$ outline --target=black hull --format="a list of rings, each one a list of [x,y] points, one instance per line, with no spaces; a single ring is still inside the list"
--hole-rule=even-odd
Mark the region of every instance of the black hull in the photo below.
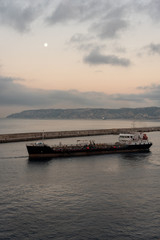
[[[130,145],[117,146],[113,145],[108,145],[104,148],[101,149],[96,147],[88,149],[73,149],[75,150],[65,149],[55,150],[51,147],[46,145],[38,146],[33,145],[29,146],[27,146],[28,154],[29,154],[29,158],[48,158],[63,157],[82,156],[98,155],[103,154],[108,154],[125,153],[144,152],[148,152],[150,148],[152,145],[152,143],[147,143],[149,144]]]

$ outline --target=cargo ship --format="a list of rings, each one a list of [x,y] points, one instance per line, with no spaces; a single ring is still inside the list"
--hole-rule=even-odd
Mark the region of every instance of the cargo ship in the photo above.
[[[62,144],[50,146],[46,144],[43,142],[39,142],[28,144],[26,145],[29,156],[29,158],[48,158],[61,157],[82,156],[94,155],[103,154],[125,153],[142,152],[148,152],[153,144],[148,140],[148,136],[144,133],[134,133],[132,134],[119,134],[119,138],[117,142],[113,144],[103,143],[95,143],[95,141],[91,140],[87,142],[84,142],[78,141],[77,144],[67,145]]]

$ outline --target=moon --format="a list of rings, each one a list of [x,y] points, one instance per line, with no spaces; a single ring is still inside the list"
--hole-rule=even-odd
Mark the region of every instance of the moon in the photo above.
[[[48,43],[44,43],[44,47],[48,47]]]

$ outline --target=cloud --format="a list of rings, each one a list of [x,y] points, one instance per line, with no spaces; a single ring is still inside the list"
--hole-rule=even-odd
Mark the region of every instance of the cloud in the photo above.
[[[159,89],[159,85],[157,84],[152,84],[148,86],[138,86],[137,89],[141,90],[145,91],[144,90],[148,92],[149,91],[154,91],[158,89]]]
[[[109,100],[108,95],[104,94],[105,93],[91,92],[80,92],[76,90],[62,91],[64,90],[48,90],[34,89],[28,88],[16,82],[14,82],[18,80],[16,78],[0,76],[0,106],[28,106],[29,108],[36,107],[58,107],[62,108],[73,107],[73,108],[80,107],[97,107],[104,106],[106,105],[106,101],[107,99],[109,103]]]
[[[20,80],[15,78],[10,77],[6,77],[0,76],[0,105],[14,105],[25,106],[38,105],[43,104],[43,102],[44,100],[46,105],[47,101],[45,98],[45,95],[43,91],[42,90],[32,89],[27,88],[24,86],[18,83],[15,83],[15,81]]]
[[[77,17],[80,13],[80,9],[79,9],[77,4],[76,1],[72,1],[72,2],[65,0],[67,1],[61,1],[57,8],[53,12],[50,16],[46,17],[48,18],[46,19],[49,24],[55,24],[59,22],[62,23],[66,21],[68,21]]]
[[[72,46],[77,49],[81,51],[87,52],[96,49],[100,51],[100,50],[104,50],[106,48],[105,44],[101,43],[96,41],[96,37],[95,39],[94,37],[90,35],[86,35],[78,33],[76,34],[74,34],[67,43],[68,45]]]
[[[109,0],[108,1],[100,0],[99,1],[93,0],[88,1],[80,0],[73,1],[71,0],[67,0],[59,2],[59,4],[47,18],[46,21],[51,25],[59,23],[65,23],[70,21],[74,21],[80,23],[88,22],[89,26],[89,31],[96,33],[97,37],[101,38],[101,39],[117,37],[120,32],[128,27],[129,23],[127,19],[125,19],[126,11],[128,9],[128,5],[123,1],[114,1],[114,3]]]
[[[103,2],[104,1],[100,0],[101,5],[95,0],[86,1],[84,0],[76,0],[74,1],[70,0],[66,0],[64,1],[60,1],[60,3],[58,5],[47,18],[46,21],[50,24],[62,23],[70,21],[79,21],[79,22],[83,21],[87,21],[96,17],[98,12],[100,12],[99,13],[103,11]]]
[[[90,31],[97,35],[101,39],[118,37],[122,31],[126,30],[130,25],[130,20],[133,15],[143,13],[148,15],[153,19],[159,19],[160,4],[159,0],[147,0],[143,1],[135,0],[136,1],[128,0],[114,0],[116,1],[108,0],[88,0],[90,1],[82,0],[57,0],[44,0],[15,0],[17,1],[9,0],[0,0],[0,24],[5,25],[11,27],[20,32],[25,32],[30,30],[32,24],[38,17],[42,17],[43,21],[47,22],[50,26],[58,23],[65,24],[69,22],[73,21],[79,24],[82,23],[82,24],[87,23],[88,29]]]
[[[146,12],[151,18],[152,19],[157,23],[159,23],[156,21],[160,19],[160,13],[159,15],[160,11],[160,1],[158,0],[149,0],[151,1],[147,1],[147,2],[144,9]]]
[[[108,0],[92,0],[88,1],[84,0],[58,0],[60,1],[45,0],[45,2],[42,0],[34,0],[34,4],[32,0],[28,0],[29,6],[36,7],[41,5],[43,8],[43,16],[47,12],[48,16],[44,18],[51,26],[58,23],[62,23],[62,24],[73,21],[80,23],[86,22],[91,24],[95,24],[95,27],[97,22],[98,24],[97,26],[103,25],[101,33],[103,37],[103,31],[106,32],[105,27],[108,28],[108,36],[106,33],[106,37],[116,36],[119,31],[129,28],[130,23],[130,17],[136,14],[140,14],[144,13],[145,15],[149,16],[153,19],[159,19],[160,17],[159,13],[160,9],[160,4],[159,0],[140,0],[142,1],[137,0],[131,1],[133,0],[114,0],[116,1]],[[23,0],[19,1],[20,3],[21,1],[23,6],[24,4]],[[113,28],[112,33],[111,32],[110,26]],[[50,11],[46,11],[49,7]],[[0,0],[3,1],[10,1],[8,0]]]
[[[158,84],[154,84],[150,85],[147,89],[146,87],[146,90],[143,95],[144,97],[150,99],[152,101],[154,101],[158,104],[160,104],[160,85]]]
[[[24,0],[19,1],[7,0],[0,0],[0,24],[3,25],[8,26],[19,32],[23,33],[24,32],[28,32],[30,29],[30,27],[34,20],[36,20],[39,15],[43,5],[41,1],[41,0],[38,3],[37,0],[33,1],[27,0],[29,1],[22,1]]]
[[[136,88],[139,89],[143,91],[142,93],[136,94],[115,94],[114,97],[115,100],[125,102],[135,103],[137,107],[137,105],[142,105],[146,106],[148,103],[151,106],[160,106],[160,85],[158,84],[152,84],[149,86],[140,86]]]
[[[84,62],[89,64],[92,65],[100,65],[104,64],[108,65],[119,66],[127,67],[132,64],[131,63],[129,59],[124,58],[120,58],[114,55],[104,55],[100,53],[97,49],[96,49],[92,51],[84,58]]]
[[[122,1],[117,2],[116,0],[115,5],[113,2],[108,9],[104,7],[104,11],[102,17],[97,20],[96,22],[92,23],[92,24],[90,29],[95,32],[96,32],[99,38],[102,39],[110,38],[110,39],[118,37],[122,31],[126,30],[129,26],[129,20],[126,16],[126,9],[129,11],[128,7],[129,8],[128,4],[122,3]]]
[[[147,49],[150,54],[156,54],[160,55],[160,44],[156,44],[152,43],[151,44],[145,47],[145,49]]]
[[[95,31],[95,29],[97,33],[99,38],[104,39],[109,38],[113,38],[118,37],[118,33],[122,32],[121,31],[126,29],[128,25],[128,24],[125,20],[116,18],[117,19],[113,19],[101,22],[94,24],[93,25],[91,29]]]

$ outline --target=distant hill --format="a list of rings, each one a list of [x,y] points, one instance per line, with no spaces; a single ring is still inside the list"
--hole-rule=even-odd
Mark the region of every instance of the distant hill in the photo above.
[[[158,107],[148,107],[144,108],[129,108],[113,109],[93,108],[89,108],[69,109],[48,109],[30,110],[24,111],[22,112],[9,115],[7,118],[39,119],[133,119],[131,120],[138,119],[149,119],[160,119],[160,108]]]

